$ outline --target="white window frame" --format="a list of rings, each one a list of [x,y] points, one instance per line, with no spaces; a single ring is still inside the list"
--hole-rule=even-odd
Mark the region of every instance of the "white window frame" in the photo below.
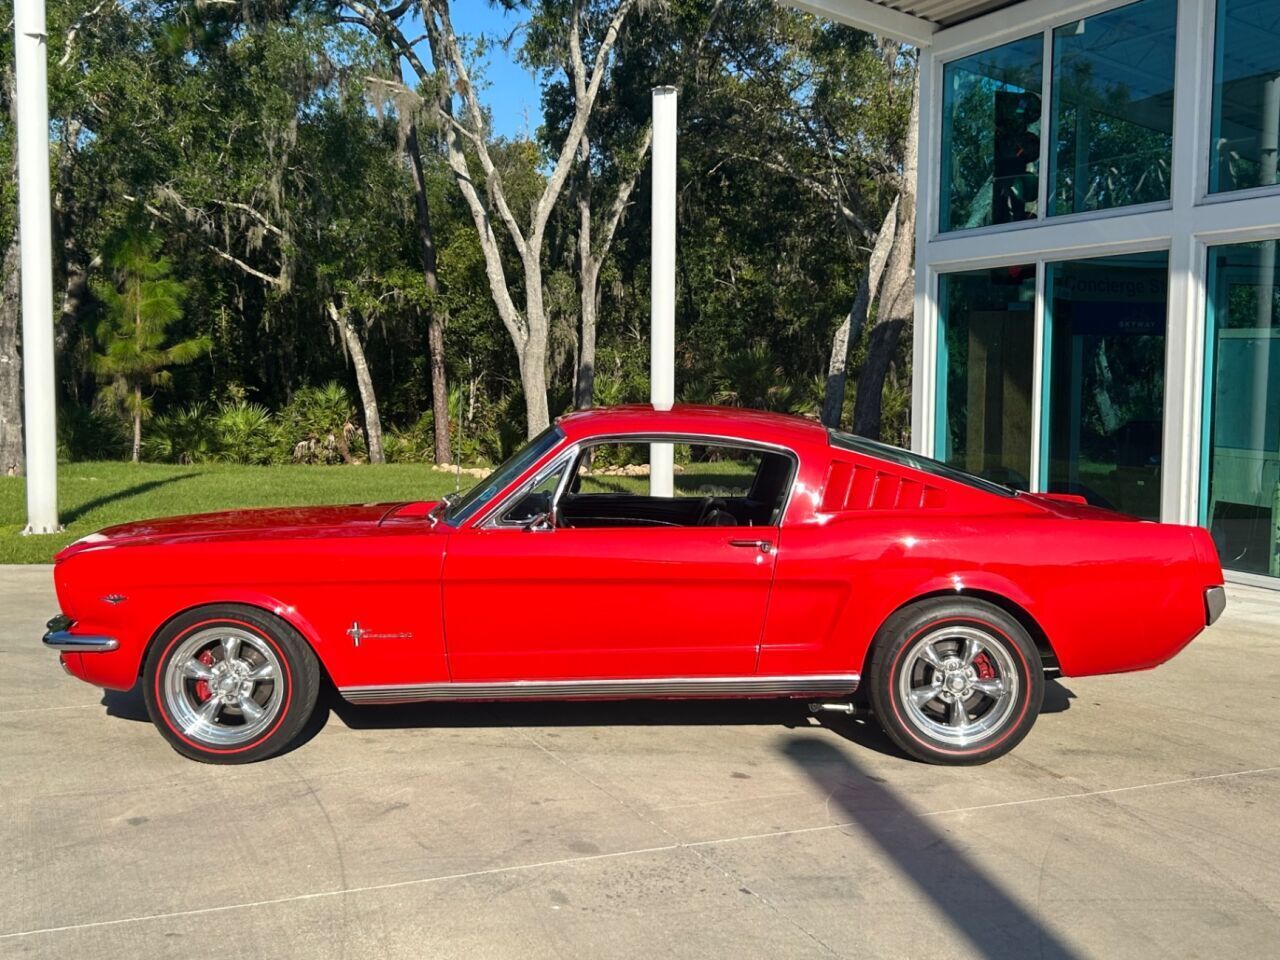
[[[1280,238],[1280,185],[1210,195],[1208,185],[1217,0],[1178,0],[1171,201],[1051,217],[1047,215],[1053,28],[1123,6],[1135,0],[1026,0],[1019,4],[936,33],[920,54],[921,79],[913,378],[912,445],[917,452],[931,456],[936,448],[939,311],[939,277],[945,273],[1035,263],[1037,267],[1035,318],[1036,366],[1033,377],[1032,481],[1038,490],[1042,452],[1045,284],[1046,265],[1051,262],[1166,250],[1169,258],[1161,517],[1166,522],[1198,524],[1202,477],[1200,473],[1205,381],[1206,279],[1209,246]],[[942,80],[945,63],[1040,32],[1045,46],[1039,201],[1036,220],[942,233],[938,223],[941,177]]]

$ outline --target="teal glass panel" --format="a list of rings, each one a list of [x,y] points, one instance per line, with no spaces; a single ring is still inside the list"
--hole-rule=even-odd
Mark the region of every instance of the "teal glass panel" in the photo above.
[[[966,471],[1018,489],[1029,490],[1033,425],[1034,313],[1036,269],[1034,264],[942,275],[939,279],[943,329],[939,386],[940,436],[939,459]]]
[[[1204,516],[1216,542],[1223,566],[1235,570],[1280,577],[1280,270],[1277,240],[1209,249],[1208,295],[1209,317],[1208,450]]]
[[[1048,333],[1046,462],[1047,490],[1082,495],[1092,503],[1148,519],[1159,519],[1163,423],[1168,254],[1163,252],[1051,264],[1047,278],[1051,316]]]
[[[1031,219],[1037,216],[1043,55],[1043,39],[1039,34],[945,64],[942,128],[940,230],[949,231]]]
[[[1210,191],[1214,193],[1276,184],[1280,179],[1277,156],[1280,140],[1280,3],[1275,0],[1217,0],[1210,170]]]
[[[1170,193],[1177,0],[1143,0],[1062,26],[1053,33],[1052,136],[1050,156],[1051,215],[1057,215],[1169,200]]]

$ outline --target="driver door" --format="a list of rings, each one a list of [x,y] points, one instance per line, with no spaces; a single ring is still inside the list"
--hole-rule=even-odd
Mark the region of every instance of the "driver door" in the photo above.
[[[773,573],[778,531],[775,525],[736,524],[722,515],[715,525],[685,525],[701,511],[702,503],[640,503],[617,509],[619,501],[643,501],[646,484],[618,472],[589,485],[613,500],[594,511],[580,502],[589,497],[578,458],[557,466],[555,478],[540,477],[495,520],[456,532],[450,539],[443,576],[445,634],[452,680],[467,682],[576,679],[654,679],[709,676],[742,677],[754,675]],[[545,515],[548,489],[556,491],[553,507],[562,504],[567,493],[579,501],[574,510],[586,525],[573,527],[571,518]],[[688,490],[687,498],[713,499]]]

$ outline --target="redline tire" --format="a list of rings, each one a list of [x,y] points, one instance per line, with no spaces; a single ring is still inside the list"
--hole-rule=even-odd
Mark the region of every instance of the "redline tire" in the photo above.
[[[305,639],[286,622],[255,608],[231,604],[216,604],[185,612],[167,624],[153,640],[144,663],[143,688],[148,714],[158,730],[176,751],[194,760],[216,764],[252,763],[282,753],[299,737],[314,712],[320,688],[320,664]]]
[[[936,764],[969,765],[985,763],[1009,752],[1028,734],[1039,713],[1044,697],[1044,667],[1032,638],[1015,618],[992,604],[974,599],[945,597],[922,601],[894,613],[877,634],[869,668],[869,696],[876,719],[897,746],[916,759]]]

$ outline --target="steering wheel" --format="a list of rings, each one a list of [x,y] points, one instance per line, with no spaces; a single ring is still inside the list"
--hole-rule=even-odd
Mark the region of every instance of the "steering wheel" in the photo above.
[[[705,499],[700,510],[697,522],[697,526],[737,526],[737,520],[729,510],[727,502],[717,497],[710,497]]]

